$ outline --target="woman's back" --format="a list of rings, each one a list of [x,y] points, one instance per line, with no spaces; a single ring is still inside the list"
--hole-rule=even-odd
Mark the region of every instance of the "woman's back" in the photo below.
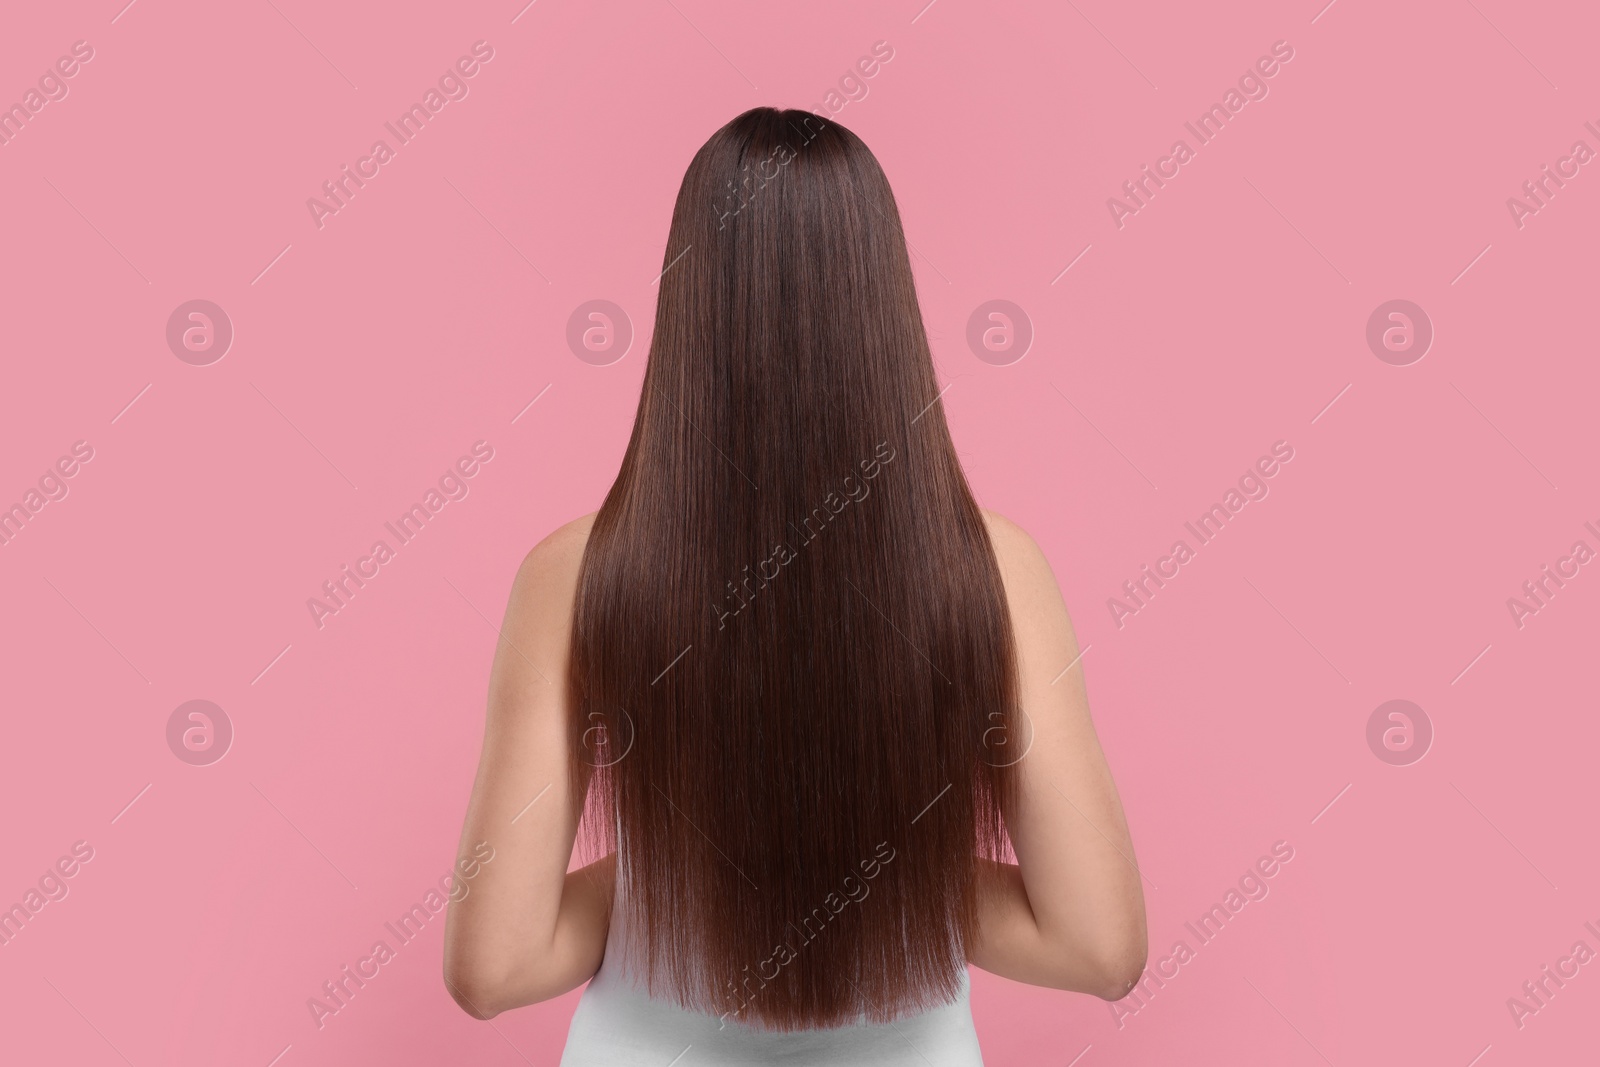
[[[689,1067],[696,1065],[801,1064],[876,1067],[973,1067],[983,1064],[970,1007],[970,978],[964,975],[957,997],[949,1003],[887,1023],[859,1020],[851,1026],[779,1033],[738,1019],[691,1010],[646,990],[641,943],[629,919],[626,877],[617,878],[615,854],[568,876],[569,884],[589,899],[591,915],[604,908],[598,922],[589,924],[603,939],[603,958],[583,992],[571,1021],[561,1067]],[[1013,578],[1012,598],[1024,607],[1017,620],[1024,643],[1030,643],[1039,621],[1025,605],[1054,592],[1035,583],[1026,596],[1015,595],[1029,566],[1023,555],[1025,534],[1002,517],[986,511],[983,515],[994,543],[1001,572]],[[590,513],[565,526],[546,543],[545,559],[553,589],[574,590],[594,516]],[[581,955],[556,964],[581,970],[592,965]],[[861,900],[842,899],[843,908],[870,904],[870,890]],[[807,923],[802,935],[821,936],[827,931]],[[570,640],[570,624],[566,625],[562,640]]]
[[[447,912],[446,986],[465,1010],[480,1018],[561,995],[589,981],[570,1035],[574,1056],[631,1056],[626,1035],[644,1033],[631,1019],[654,1019],[673,1039],[685,1035],[674,1056],[701,1034],[724,1035],[716,1015],[685,1011],[639,992],[632,972],[612,953],[614,944],[631,958],[638,942],[626,931],[627,901],[615,892],[616,853],[569,872],[579,815],[553,787],[565,764],[563,680],[579,573],[593,520],[591,513],[556,530],[533,550],[520,568],[500,634],[482,762],[462,838],[463,856],[479,841],[495,838],[498,857]],[[1018,981],[1119,999],[1139,976],[1144,960],[1143,894],[1119,802],[1088,715],[1077,644],[1048,564],[1028,535],[1003,517],[984,511],[1017,635],[1030,728],[1022,743],[1023,799],[1010,834],[1022,864],[989,864],[980,869],[982,920],[971,963]],[[927,1021],[948,1036],[970,1027],[965,974],[958,1003]],[[770,1051],[807,1047],[814,1033],[764,1033]],[[863,1047],[879,1047],[882,1026],[854,1031]],[[748,1044],[707,1039],[702,1047],[746,1052]],[[957,1035],[951,1049],[967,1047]]]

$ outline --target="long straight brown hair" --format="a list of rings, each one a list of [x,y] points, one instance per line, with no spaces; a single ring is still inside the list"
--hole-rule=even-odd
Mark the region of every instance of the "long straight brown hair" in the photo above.
[[[949,439],[896,202],[877,159],[850,130],[806,112],[755,108],[720,128],[692,158],[675,203],[641,399],[622,467],[593,524],[579,579],[569,666],[573,783],[589,832],[617,852],[620,918],[640,932],[648,989],[688,1007],[778,1031],[888,1020],[954,999],[976,929],[977,856],[1001,857],[1018,753],[1016,656],[1003,587],[984,521]]]

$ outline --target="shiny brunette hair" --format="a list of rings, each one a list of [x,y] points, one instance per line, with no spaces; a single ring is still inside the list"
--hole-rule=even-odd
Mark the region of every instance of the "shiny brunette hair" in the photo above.
[[[1018,758],[1016,656],[1005,595],[984,519],[967,484],[949,436],[895,200],[879,163],[856,134],[808,112],[757,107],[728,122],[692,158],[676,199],[637,417],[619,473],[594,521],[579,575],[569,666],[572,787],[594,840],[617,852],[619,919],[641,932],[642,970],[652,994],[766,1030],[797,1030],[894,1019],[956,998],[976,929],[977,856],[1002,857]]]

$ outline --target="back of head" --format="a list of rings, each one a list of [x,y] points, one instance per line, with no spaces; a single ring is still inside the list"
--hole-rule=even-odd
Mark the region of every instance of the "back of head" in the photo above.
[[[894,1018],[950,999],[958,990],[975,924],[975,857],[999,854],[1016,775],[997,754],[1016,713],[1015,653],[1003,591],[986,529],[950,442],[895,201],[878,162],[854,133],[809,113],[757,108],[719,129],[691,160],[674,209],[640,407],[621,470],[594,522],[580,575],[570,665],[574,788],[588,799],[589,826],[617,848],[621,905],[643,937],[650,990],[687,1006],[779,1030]]]

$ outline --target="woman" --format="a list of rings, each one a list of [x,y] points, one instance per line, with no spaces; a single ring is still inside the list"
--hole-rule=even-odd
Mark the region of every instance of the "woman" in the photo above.
[[[1019,981],[1117,999],[1140,977],[1147,952],[1142,890],[1119,800],[1089,717],[1075,638],[1047,560],[1021,528],[975,505],[950,441],[895,201],[879,164],[855,134],[809,113],[758,107],[721,128],[693,157],[676,200],[638,416],[619,474],[599,511],[558,529],[529,553],[516,576],[493,669],[483,752],[462,837],[463,853],[484,841],[495,851],[448,914],[444,977],[458,1004],[479,1019],[588,985],[571,1024],[563,1065],[770,1063],[981,1064],[968,1003],[967,963]],[[569,872],[575,842],[592,842],[601,859]]]

